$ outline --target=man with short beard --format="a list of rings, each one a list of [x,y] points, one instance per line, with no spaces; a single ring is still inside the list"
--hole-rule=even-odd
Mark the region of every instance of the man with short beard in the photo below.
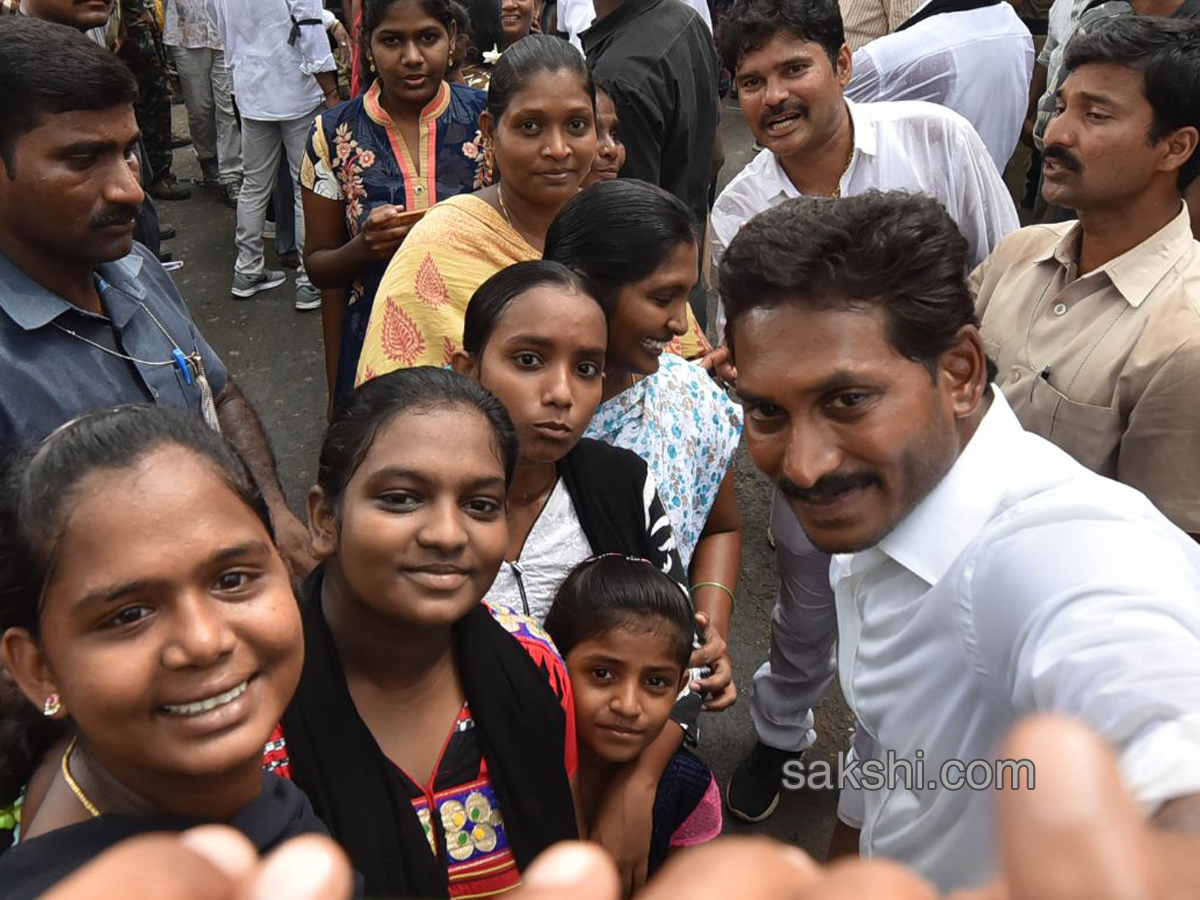
[[[851,57],[836,0],[738,0],[720,26],[719,43],[726,66],[735,73],[742,112],[764,150],[725,188],[712,212],[712,257],[716,264],[744,222],[766,209],[800,195],[851,196],[871,189],[920,191],[942,203],[967,239],[969,266],[981,262],[1005,234],[1019,227],[1015,207],[983,142],[965,119],[945,107],[922,101],[854,103],[842,96],[851,75]],[[770,516],[781,589],[772,618],[770,658],[755,674],[750,706],[759,742],[734,773],[726,795],[731,811],[751,823],[765,819],[776,807],[783,764],[815,741],[811,709],[824,687],[808,680],[808,672],[823,668],[822,648],[811,645],[806,635],[822,630],[812,611],[827,609],[829,557],[813,548],[777,496]],[[709,362],[730,381],[737,375],[723,363],[728,351],[721,347]],[[723,315],[718,305],[718,335]]]
[[[996,757],[1001,738],[1020,716],[1041,712],[1078,718],[1094,728],[1117,755],[1123,782],[1155,826],[1200,834],[1200,548],[1136,490],[1090,472],[1051,443],[1022,429],[1003,393],[994,389],[965,274],[966,245],[942,207],[920,195],[873,192],[841,200],[791,199],[751,220],[733,240],[721,263],[720,287],[729,317],[728,340],[737,364],[748,452],[772,481],[814,546],[832,556],[835,613],[821,617],[822,629],[806,637],[826,650],[824,665],[808,674],[816,680],[837,668],[843,694],[871,741],[870,758],[895,774],[862,783],[862,856],[897,860],[932,881],[942,891],[985,886],[998,870],[990,814],[999,788],[1044,789],[1036,771],[1018,777]],[[1172,874],[1167,856],[1149,866],[1166,898]],[[1041,896],[1075,881],[1048,872]],[[1130,879],[1113,887],[1110,896],[1143,896]],[[1064,841],[1073,837],[1070,815],[1058,820]],[[1109,855],[1136,854],[1138,849],[1112,844]],[[1115,811],[1092,798],[1098,820]]]
[[[137,84],[125,64],[74,29],[24,16],[0,17],[0,81],[9,92],[0,108],[0,469],[19,451],[40,441],[64,423],[90,411],[127,403],[155,403],[191,409],[224,434],[249,465],[271,510],[278,545],[297,573],[306,574],[313,563],[306,530],[287,508],[260,419],[196,327],[174,283],[153,254],[134,240],[135,216],[143,198],[136,147],[139,132],[133,107]]]
[[[1193,238],[1183,193],[1200,172],[1200,23],[1175,19],[1127,15],[1074,38],[1065,52],[1068,74],[1058,95],[1058,110],[1045,131],[1043,195],[1049,203],[1078,211],[1079,222],[1030,226],[1007,237],[972,276],[985,346],[999,367],[998,382],[1025,428],[1050,440],[1092,470],[1143,491],[1173,523],[1200,539],[1200,246]]]

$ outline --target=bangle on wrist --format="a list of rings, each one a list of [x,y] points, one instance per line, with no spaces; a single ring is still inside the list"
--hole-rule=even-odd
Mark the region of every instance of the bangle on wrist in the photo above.
[[[735,602],[735,596],[733,591],[728,587],[720,582],[712,581],[704,581],[691,586],[690,593],[694,593],[699,589],[705,587],[715,587],[725,592],[730,598],[731,604]]]

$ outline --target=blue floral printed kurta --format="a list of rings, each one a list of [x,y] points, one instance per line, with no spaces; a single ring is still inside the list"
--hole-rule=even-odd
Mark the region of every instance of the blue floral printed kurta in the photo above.
[[[420,144],[415,159],[379,101],[381,85],[377,80],[365,94],[318,116],[310,135],[301,171],[301,184],[318,196],[344,202],[347,232],[351,239],[360,232],[372,208],[390,203],[406,210],[425,209],[446,198],[478,189],[486,181],[477,120],[486,103],[486,93],[461,85],[442,84],[436,96],[420,114]],[[388,263],[382,259],[363,270],[352,284],[344,326],[335,392],[339,395],[352,389],[360,352],[375,295]]]

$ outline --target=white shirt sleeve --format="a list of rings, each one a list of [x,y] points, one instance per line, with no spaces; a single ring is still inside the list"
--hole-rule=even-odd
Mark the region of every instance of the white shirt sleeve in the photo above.
[[[883,94],[882,74],[875,58],[868,48],[864,47],[854,52],[852,60],[852,77],[844,92],[844,96],[855,102],[869,102],[887,99]]]
[[[948,153],[945,164],[950,184],[948,194],[957,207],[949,210],[969,244],[969,265],[973,268],[983,261],[1005,235],[1019,228],[1019,219],[1011,196],[982,140],[967,120],[956,114],[947,121],[951,133],[945,143]]]
[[[321,24],[300,26],[296,46],[301,56],[300,71],[310,75],[326,72],[335,72],[337,69],[323,17],[324,10],[321,0],[289,0],[289,13],[295,21],[314,19]]]
[[[1017,715],[1046,710],[1084,720],[1116,749],[1124,781],[1147,815],[1168,800],[1200,792],[1200,588],[1178,535],[1169,534],[1165,523],[1082,517],[1016,526],[989,539],[991,549],[982,551],[969,586],[970,608],[964,638],[978,650],[980,672],[1008,689]]]

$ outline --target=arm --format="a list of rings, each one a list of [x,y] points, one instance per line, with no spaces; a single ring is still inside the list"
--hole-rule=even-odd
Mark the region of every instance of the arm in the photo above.
[[[742,540],[741,518],[738,510],[734,473],[732,465],[722,481],[691,562],[689,582],[694,586],[691,594],[695,610],[706,617],[706,643],[694,654],[690,664],[694,667],[710,666],[712,673],[698,683],[699,690],[709,695],[704,708],[711,710],[725,710],[737,700],[737,688],[733,681],[732,663],[727,650],[733,606],[731,593],[735,593],[740,569]],[[730,591],[715,587],[712,583],[723,585]]]
[[[1034,149],[1033,131],[1037,116],[1039,102],[1046,89],[1047,77],[1047,68],[1039,59],[1035,64],[1032,76],[1026,118],[1022,128],[1021,142]]]
[[[624,895],[628,896],[646,882],[653,822],[653,808],[659,781],[683,741],[684,731],[674,722],[668,722],[659,736],[638,758],[622,766],[611,780],[588,839],[600,844],[611,854],[618,869]]]
[[[1120,442],[1115,478],[1140,490],[1174,523],[1190,534],[1200,534],[1200,467],[1195,463],[1200,457],[1200,338],[1185,343],[1160,363],[1130,412]]]
[[[349,300],[349,292],[344,289],[327,289],[322,291],[321,319],[322,323],[322,338],[328,389],[327,420],[332,420],[337,374],[340,362],[341,339]]]
[[[305,242],[305,268],[314,285],[323,288],[338,288],[347,286],[364,268],[373,263],[390,260],[412,227],[409,223],[396,221],[403,208],[389,204],[378,206],[370,211],[361,231],[352,238],[347,234],[344,200],[321,197],[306,186],[302,190],[303,206],[306,225]]]
[[[296,47],[301,57],[300,69],[305,73],[313,75],[324,93],[327,107],[331,108],[341,102],[337,90],[337,68],[323,21],[323,6],[320,0],[288,0],[289,14],[297,21],[315,19],[320,24],[300,26]]]
[[[664,129],[660,111],[653,109],[647,99],[637,92],[630,90],[616,83],[613,87],[613,100],[616,107],[621,129],[621,137],[627,152],[626,162],[620,173],[622,177],[639,179],[655,185],[661,185],[662,167],[662,140]]]
[[[949,196],[937,198],[945,205],[969,244],[970,264],[974,266],[983,262],[1004,236],[1018,229],[1020,224],[1012,198],[982,140],[966,120],[956,115],[945,124],[955,131],[954,139],[946,141],[947,148],[953,148],[950,155],[945,161],[950,177],[947,181]]]
[[[279,480],[274,458],[266,434],[256,413],[241,391],[229,380],[214,400],[222,432],[245,462],[259,486],[272,517],[278,547],[297,577],[304,577],[315,565],[307,530],[288,508]]]
[[[1070,520],[1032,524],[1033,515],[1015,515],[980,537],[988,546],[980,551],[967,587],[971,602],[964,621],[964,645],[976,657],[980,676],[1009,691],[1017,713],[1045,712],[1082,719],[1112,746],[1119,758],[1123,781],[1145,812],[1162,807],[1164,817],[1172,814],[1171,802],[1200,793],[1200,612],[1195,606],[1195,553],[1165,522],[1131,511],[1120,517],[1104,511],[1105,500],[1089,511],[1087,499],[1078,499],[1079,512]]]

